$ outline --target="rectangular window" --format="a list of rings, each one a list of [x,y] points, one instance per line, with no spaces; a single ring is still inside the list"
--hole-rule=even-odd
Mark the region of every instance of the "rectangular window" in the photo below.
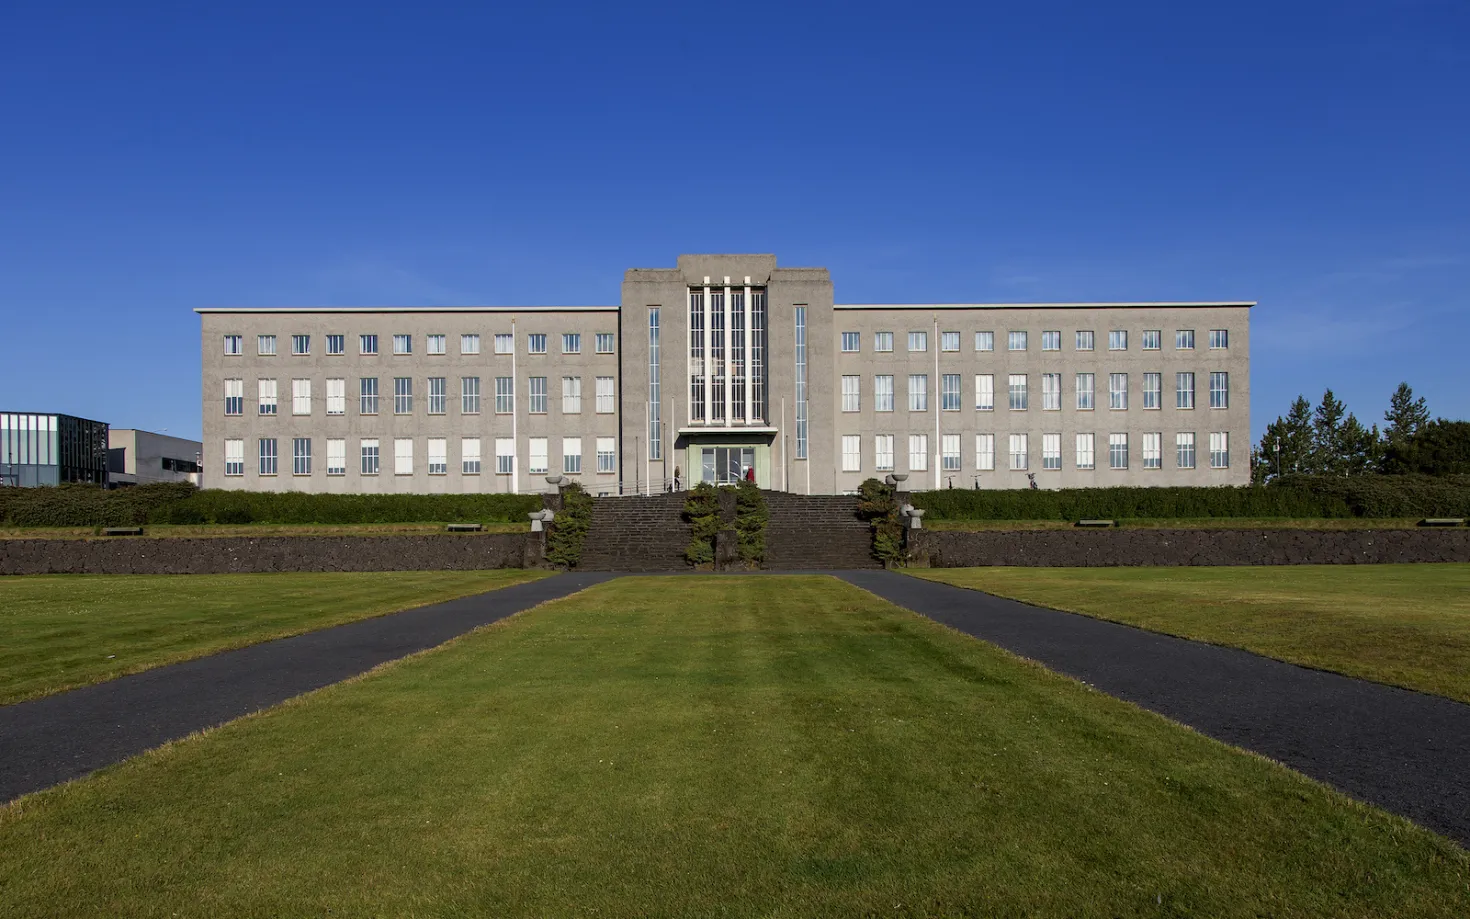
[[[396,438],[394,442],[394,475],[413,475],[413,440],[409,438]]]
[[[1193,330],[1176,330],[1176,350],[1193,350],[1195,345],[1195,338]]]
[[[310,438],[293,438],[293,475],[301,476],[310,475],[312,471],[312,451]]]
[[[546,334],[528,334],[528,353],[533,354],[547,354],[547,338]]]
[[[908,406],[910,411],[927,411],[927,374],[911,374],[908,378]]]
[[[1176,376],[1176,409],[1194,409],[1194,374],[1190,372],[1178,372]]]
[[[909,471],[927,471],[927,434],[910,434],[909,439]]]
[[[1145,432],[1143,436],[1142,450],[1143,456],[1143,468],[1148,469],[1162,469],[1162,434],[1157,432]]]
[[[292,379],[292,414],[305,416],[311,414],[311,379]]]
[[[326,337],[326,352],[328,355],[339,356],[345,354],[345,336],[340,334],[328,334]]]
[[[960,411],[962,407],[961,389],[962,385],[962,376],[958,374],[943,374],[941,378],[941,407],[943,411]]]
[[[428,414],[447,414],[447,378],[441,377],[431,377],[427,379],[428,385]]]
[[[841,348],[844,353],[855,353],[860,351],[860,333],[856,332],[847,332],[845,331],[841,333]]]
[[[795,454],[797,459],[808,459],[808,451],[807,334],[807,310],[805,306],[799,305],[794,308],[795,328],[795,409],[796,445]]]
[[[378,475],[380,470],[380,448],[378,439],[361,439],[360,444],[360,474],[365,475]]]
[[[1061,331],[1042,331],[1042,351],[1060,351]]]
[[[1161,383],[1162,375],[1158,373],[1143,373],[1143,409],[1148,410],[1161,408]]]
[[[1094,351],[1094,332],[1090,330],[1080,330],[1075,333],[1075,350],[1080,351]]]
[[[579,333],[562,333],[562,354],[581,354],[581,337]]]
[[[1144,330],[1142,333],[1142,350],[1148,351],[1161,349],[1161,330]]]
[[[861,472],[861,435],[843,435],[841,443],[842,472]]]
[[[1212,350],[1219,350],[1228,349],[1228,330],[1220,329],[1216,329],[1209,332],[1209,348]]]
[[[502,475],[510,475],[514,472],[515,446],[513,439],[509,438],[495,438],[496,462],[496,473]]]
[[[563,449],[562,472],[566,474],[580,474],[582,470],[582,453],[580,437],[564,437],[562,441]]]
[[[233,415],[243,415],[243,379],[225,379],[224,384],[224,414],[228,416]]]
[[[482,472],[481,463],[481,440],[477,437],[462,437],[461,442],[461,453],[462,475],[478,475]]]
[[[1128,406],[1128,375],[1124,373],[1111,373],[1109,377],[1110,393],[1110,409],[1117,410],[1126,410]]]
[[[447,475],[447,438],[436,438],[432,437],[427,439],[427,449],[428,475]]]
[[[529,412],[533,414],[548,414],[548,378],[543,376],[534,376],[529,378]]]
[[[238,334],[230,334],[224,336],[224,354],[231,356],[238,356],[242,354],[242,336]]]
[[[1083,470],[1090,470],[1095,468],[1095,436],[1091,433],[1079,433],[1075,435],[1076,468]]]
[[[1210,437],[1210,460],[1211,468],[1218,469],[1229,468],[1228,432],[1211,432]]]
[[[1076,409],[1081,410],[1092,410],[1095,406],[1095,375],[1091,373],[1077,373],[1075,377],[1076,397]]]
[[[257,335],[257,347],[258,355],[265,356],[274,356],[276,353],[276,335]]]
[[[494,353],[498,355],[508,355],[513,353],[514,347],[514,336],[510,333],[498,333],[494,335]]]
[[[224,444],[225,476],[243,476],[245,464],[244,455],[244,439],[225,439]]]
[[[259,442],[259,475],[277,475],[278,465],[277,439],[273,438],[261,438]]]
[[[875,435],[875,469],[879,471],[891,471],[894,467],[894,459],[893,455],[894,445],[894,435]]]
[[[616,472],[616,442],[614,437],[598,437],[595,442],[597,469],[598,474],[607,474]]]
[[[894,349],[894,336],[892,332],[876,332],[874,339],[874,348],[875,352],[892,352]]]
[[[843,375],[841,379],[842,412],[858,412],[860,408],[860,395],[861,377],[857,375]]]
[[[1109,351],[1127,351],[1127,330],[1113,330],[1109,332]]]
[[[395,377],[394,382],[394,414],[410,414],[413,409],[413,401],[412,378],[408,377]]]
[[[378,413],[379,388],[377,378],[360,378],[360,415],[374,415]]]
[[[496,414],[511,414],[514,410],[514,392],[513,377],[496,377]]]
[[[607,332],[603,333],[596,333],[595,338],[595,345],[596,353],[601,354],[610,354],[614,353],[615,339],[615,333]]]
[[[562,377],[562,414],[580,414],[581,408],[581,377]]]
[[[337,475],[346,475],[346,462],[345,439],[332,438],[327,440],[327,463],[326,474],[330,476]]]
[[[1215,409],[1224,409],[1229,407],[1229,374],[1225,372],[1210,372],[1210,408]]]
[[[1025,331],[1010,331],[1008,334],[1008,350],[1013,351],[1026,351],[1028,346],[1028,333]]]
[[[596,395],[596,412],[600,414],[611,414],[615,412],[615,378],[610,376],[600,376],[595,379]]]
[[[1193,469],[1195,465],[1195,435],[1191,432],[1176,433],[1176,461],[1179,469]]]
[[[1128,435],[1124,433],[1111,433],[1109,437],[1109,464],[1111,469],[1119,470],[1128,469]]]
[[[460,353],[463,355],[478,355],[481,351],[481,342],[480,335],[475,333],[462,333],[460,337]]]
[[[1008,381],[1009,409],[1015,411],[1024,411],[1028,409],[1029,405],[1028,382],[1026,374],[1009,374]]]
[[[663,443],[661,418],[660,307],[650,305],[648,322],[649,346],[649,381],[647,415],[650,459],[661,460]],[[756,358],[753,352],[751,357],[751,375],[756,375]],[[752,411],[759,413],[759,400],[755,400]],[[756,381],[752,380],[753,388]]]
[[[447,353],[447,336],[443,334],[430,334],[426,336],[426,350],[429,355],[443,355]]]
[[[927,352],[927,332],[923,331],[912,331],[908,333],[908,352]]]
[[[890,375],[875,375],[874,380],[874,410],[880,412],[894,412],[894,377]]]
[[[298,356],[310,354],[310,335],[292,335],[292,354]]]
[[[259,379],[258,384],[258,413],[263,416],[277,414],[277,382],[273,379]]]
[[[359,336],[360,342],[360,355],[372,356],[378,354],[378,336],[375,334],[363,334]]]
[[[1058,470],[1062,469],[1061,446],[1061,433],[1044,433],[1043,438],[1043,470]]]
[[[941,471],[952,472],[958,471],[962,468],[961,459],[961,439],[959,434],[944,434],[941,438]]]
[[[994,331],[977,331],[975,334],[974,346],[976,352],[994,352]]]
[[[980,471],[993,471],[995,467],[995,435],[989,433],[975,434],[976,469]]]
[[[479,376],[461,377],[461,414],[479,414],[481,410],[481,382]]]
[[[1010,434],[1009,439],[1009,468],[1014,471],[1025,471],[1028,467],[1028,434]]]
[[[975,407],[977,411],[994,411],[994,374],[978,374],[974,376],[975,398]]]
[[[408,355],[412,353],[412,336],[408,334],[395,334],[393,337],[393,346],[394,354],[399,355]]]
[[[1061,374],[1057,373],[1042,374],[1043,392],[1043,410],[1054,411],[1059,411],[1061,407]]]
[[[331,415],[345,415],[345,379],[339,378],[331,378],[326,380],[326,414]]]
[[[958,352],[960,349],[960,333],[957,331],[945,331],[941,333],[941,351],[946,352]]]

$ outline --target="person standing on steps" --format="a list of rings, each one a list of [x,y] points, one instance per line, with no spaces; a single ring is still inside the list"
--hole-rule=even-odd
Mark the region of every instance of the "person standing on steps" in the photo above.
[[[674,470],[672,491],[676,491],[680,490],[680,486],[681,470],[677,465]]]
[[[752,484],[755,484],[755,473],[753,465],[746,468],[745,477],[746,481]]]

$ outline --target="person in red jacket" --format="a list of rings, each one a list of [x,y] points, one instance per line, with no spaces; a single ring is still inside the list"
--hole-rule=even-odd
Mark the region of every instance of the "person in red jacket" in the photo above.
[[[748,483],[755,484],[755,474],[753,466],[749,466],[746,470],[745,478]]]

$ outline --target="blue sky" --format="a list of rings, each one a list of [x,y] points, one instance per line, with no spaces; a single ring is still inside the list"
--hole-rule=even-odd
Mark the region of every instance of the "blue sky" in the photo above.
[[[625,267],[670,266],[679,252],[775,252],[783,264],[830,267],[839,302],[1258,299],[1253,318],[1253,427],[1257,433],[1297,395],[1333,387],[1363,420],[1379,420],[1393,386],[1407,379],[1439,415],[1469,417],[1470,248],[1470,4],[1459,2],[1120,3],[708,5],[249,4],[6,4],[0,12],[0,407],[63,411],[193,437],[200,432],[198,305],[615,304]]]

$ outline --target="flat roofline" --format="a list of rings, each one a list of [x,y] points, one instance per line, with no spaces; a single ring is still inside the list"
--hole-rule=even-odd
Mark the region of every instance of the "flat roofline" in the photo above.
[[[468,313],[482,312],[489,313],[520,312],[571,312],[618,311],[620,306],[460,306],[438,307],[374,306],[370,307],[207,307],[195,308],[194,312],[201,314],[234,313],[451,313],[459,312]]]
[[[1255,307],[1257,301],[1161,301],[1157,302],[1047,302],[981,303],[905,304],[834,304],[834,309],[845,310],[945,310],[968,309],[1079,309],[1120,308],[1190,308]]]

